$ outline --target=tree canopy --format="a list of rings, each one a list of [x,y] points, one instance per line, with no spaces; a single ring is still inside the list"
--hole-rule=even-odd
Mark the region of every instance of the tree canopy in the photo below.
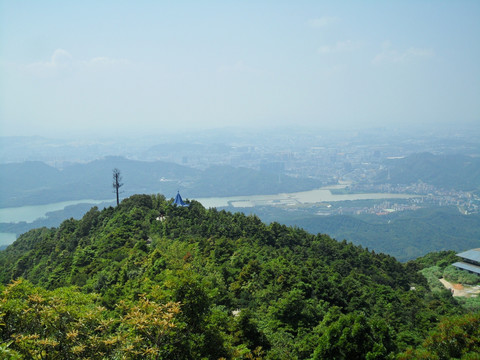
[[[441,319],[467,313],[446,291],[431,291],[418,263],[402,264],[390,256],[373,252],[345,241],[339,242],[323,234],[313,235],[301,229],[276,223],[266,225],[255,216],[204,208],[199,202],[191,201],[188,207],[178,207],[161,195],[136,195],[122,201],[117,208],[90,209],[81,220],[68,219],[57,228],[30,230],[0,254],[0,281],[4,284],[1,289],[0,314],[1,356],[58,359],[70,358],[227,359],[388,359],[427,345],[431,330],[437,327]]]

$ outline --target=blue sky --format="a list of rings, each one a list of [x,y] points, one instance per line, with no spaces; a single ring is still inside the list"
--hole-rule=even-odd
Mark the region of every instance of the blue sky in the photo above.
[[[480,124],[480,1],[242,1],[165,2],[149,1],[18,1],[0,0],[0,135],[37,135],[94,134],[127,135],[228,127],[264,128],[274,126],[301,126],[335,128],[382,126],[436,125],[458,123]]]

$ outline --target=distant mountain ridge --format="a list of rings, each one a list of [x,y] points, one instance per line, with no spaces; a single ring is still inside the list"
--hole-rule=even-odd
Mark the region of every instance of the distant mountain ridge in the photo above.
[[[124,182],[125,195],[151,190],[155,187],[171,193],[177,189],[181,179],[198,176],[199,171],[172,163],[160,162],[143,162],[131,160],[120,157],[108,157],[83,164],[74,164],[60,171],[41,162],[30,162],[10,164],[0,164],[0,182],[4,190],[0,194],[0,204],[4,207],[43,204],[69,200],[92,199],[104,200],[112,197],[112,168],[120,168]],[[172,179],[161,183],[162,178]]]
[[[126,197],[138,193],[162,193],[174,195],[179,190],[185,192],[184,196],[189,197],[231,196],[241,195],[272,194],[283,192],[309,190],[322,185],[313,179],[299,179],[246,168],[237,168],[230,166],[215,166],[205,170],[200,170],[172,163],[160,161],[151,162],[132,160],[121,157],[108,157],[83,164],[74,164],[59,170],[40,162],[30,162],[6,164],[0,164],[0,207],[7,207],[43,204],[70,200],[93,199],[102,200],[113,198],[112,185],[112,170],[118,167],[123,178],[122,196]]]
[[[386,169],[375,179],[377,183],[408,184],[422,182],[444,188],[469,191],[476,190],[480,190],[480,158],[463,155],[434,155],[430,153],[417,153],[404,158],[387,160],[385,164]]]

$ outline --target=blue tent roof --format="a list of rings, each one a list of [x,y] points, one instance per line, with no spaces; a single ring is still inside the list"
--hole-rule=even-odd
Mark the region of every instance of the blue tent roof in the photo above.
[[[184,203],[180,194],[179,193],[178,191],[177,194],[173,203],[173,204],[184,207],[188,206],[188,204]]]

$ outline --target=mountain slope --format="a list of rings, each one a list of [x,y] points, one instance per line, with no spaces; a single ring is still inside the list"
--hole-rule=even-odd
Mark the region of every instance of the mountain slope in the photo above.
[[[170,317],[176,326],[157,342],[147,344],[155,351],[166,351],[163,358],[248,358],[254,354],[268,359],[345,358],[390,358],[409,346],[417,346],[442,315],[462,312],[447,292],[433,293],[428,290],[426,281],[415,264],[401,264],[390,256],[372,253],[345,241],[338,242],[325,235],[312,235],[300,229],[273,223],[267,226],[256,217],[204,209],[197,201],[184,208],[169,205],[162,196],[136,195],[124,200],[118,208],[92,209],[80,220],[66,220],[59,228],[31,230],[0,254],[0,280],[5,284],[22,277],[47,290],[37,290],[31,287],[21,291],[4,291],[5,304],[12,302],[33,306],[30,299],[37,293],[52,300],[60,287],[76,285],[72,291],[98,295],[98,303],[104,306],[115,324],[129,314],[129,306],[146,308],[143,297],[174,311],[177,302],[180,309]],[[120,345],[104,349],[107,358],[115,358]],[[113,336],[124,336],[117,324],[105,331]],[[2,330],[2,341],[9,341],[14,333],[8,327]],[[25,308],[20,308],[14,315],[23,320],[28,312]],[[52,339],[68,348],[66,341],[51,333]],[[86,340],[85,346],[95,350],[95,341]],[[83,312],[71,324],[83,321]],[[93,335],[85,329],[85,340]],[[10,317],[11,310],[0,309]],[[33,330],[24,329],[25,337]],[[24,351],[16,345],[16,351]]]
[[[338,239],[346,239],[378,252],[384,252],[396,257],[399,261],[407,261],[434,251],[448,250],[461,251],[480,246],[480,214],[463,215],[456,209],[444,208],[424,209],[413,212],[406,212],[390,215],[384,218],[363,216],[365,217],[358,217],[342,215],[330,216],[293,216],[288,212],[275,212],[275,219],[288,225],[301,227],[313,233],[319,232],[326,233]],[[265,217],[266,222],[271,219],[271,215]]]

